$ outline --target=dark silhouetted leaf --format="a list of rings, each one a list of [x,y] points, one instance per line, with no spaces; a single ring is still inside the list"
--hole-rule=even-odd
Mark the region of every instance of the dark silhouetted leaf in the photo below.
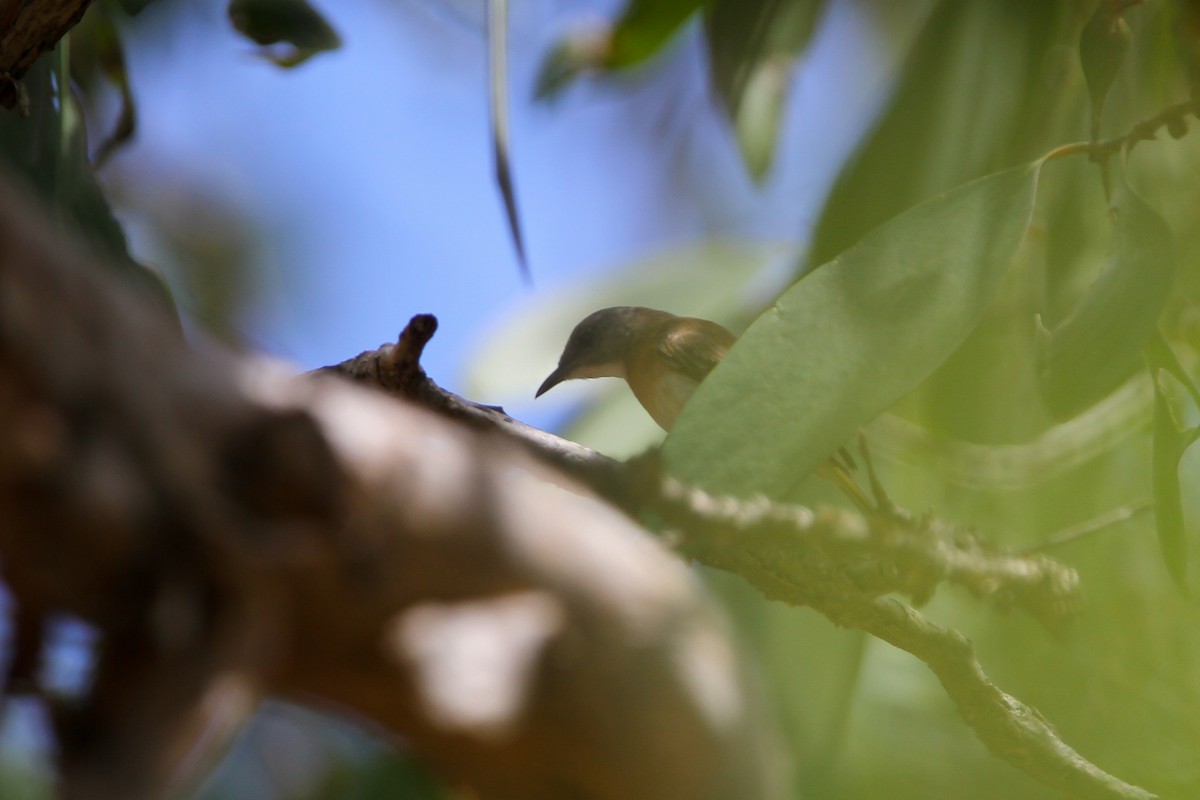
[[[71,33],[71,74],[83,97],[91,97],[97,94],[98,84],[105,81],[112,85],[120,94],[121,104],[116,123],[102,138],[95,148],[94,163],[99,170],[112,154],[131,139],[136,129],[137,110],[127,70],[124,49],[120,34],[113,20],[113,13],[107,4],[99,3],[92,6],[79,25]]]
[[[664,449],[667,467],[673,473],[704,487],[741,494],[760,492],[786,500],[795,486],[863,424],[875,417],[935,370],[977,325],[1006,274],[1029,223],[1041,161],[979,179],[915,207],[878,228],[847,252],[803,278],[750,327],[686,406]]]
[[[539,69],[536,93],[540,99],[552,98],[580,74],[587,71],[611,71],[635,66],[648,60],[660,51],[692,14],[704,5],[704,0],[630,0],[618,21],[611,26],[602,25],[579,31],[567,37],[551,50]]]
[[[24,77],[30,100],[30,117],[26,120],[14,114],[0,115],[0,166],[8,167],[28,185],[37,198],[101,257],[103,263],[117,269],[174,314],[174,304],[169,290],[158,274],[138,263],[129,254],[123,230],[113,214],[87,158],[81,112],[73,93],[66,92],[59,103],[51,81],[51,59],[41,59]]]
[[[278,66],[289,68],[297,66],[318,53],[337,49],[342,44],[339,35],[306,0],[230,0],[228,15],[235,29],[256,43],[265,47],[283,44],[291,47],[281,52],[264,50],[263,55]]]
[[[1051,332],[1040,354],[1039,388],[1049,410],[1058,419],[1070,417],[1107,395],[1139,367],[1144,346],[1156,330],[1157,323],[1174,281],[1176,259],[1172,235],[1164,220],[1122,180],[1114,201],[1114,229],[1106,265],[1065,320]]]
[[[606,66],[612,70],[633,66],[649,59],[661,50],[689,17],[704,5],[704,0],[630,0],[613,31],[611,49]]]
[[[137,15],[146,7],[156,0],[118,0],[119,5],[125,13],[131,16]]]
[[[516,201],[512,170],[509,128],[507,27],[508,23],[508,0],[488,0],[489,62],[489,110],[495,174],[522,274],[528,284],[532,279],[526,255]]]
[[[1176,55],[1190,84],[1193,98],[1200,98],[1200,0],[1176,0],[1174,7],[1176,18],[1172,27],[1174,34]]]
[[[714,0],[707,9],[705,28],[709,51],[712,82],[733,122],[742,154],[748,168],[757,181],[769,171],[779,133],[789,80],[797,57],[809,40],[816,20],[823,6],[822,0]]]
[[[1122,14],[1127,6],[1134,4],[1128,0],[1101,0],[1081,32],[1079,46],[1080,61],[1088,87],[1092,111],[1092,139],[1099,139],[1099,120],[1106,97],[1131,45],[1132,34]]]

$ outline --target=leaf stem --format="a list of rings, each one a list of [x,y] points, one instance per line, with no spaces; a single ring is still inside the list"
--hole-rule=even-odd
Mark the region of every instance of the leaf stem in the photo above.
[[[1189,100],[1172,105],[1137,123],[1124,135],[1105,140],[1077,142],[1063,145],[1052,150],[1044,156],[1044,160],[1051,160],[1079,154],[1106,155],[1125,149],[1132,149],[1138,142],[1154,139],[1160,128],[1177,126],[1183,123],[1188,115],[1196,115],[1198,110],[1195,102]]]

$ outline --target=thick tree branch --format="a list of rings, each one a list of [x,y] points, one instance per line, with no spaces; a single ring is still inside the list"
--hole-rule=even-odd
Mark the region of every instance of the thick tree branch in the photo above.
[[[398,735],[451,779],[470,786],[483,798],[642,797],[715,800],[779,796],[769,731],[740,675],[736,652],[688,569],[607,504],[499,438],[340,381],[297,376],[275,364],[183,343],[154,305],[113,284],[117,276],[57,245],[49,227],[0,179],[0,568],[17,604],[24,683],[35,680],[39,632],[52,615],[73,614],[95,627],[99,639],[93,682],[79,696],[54,700],[63,797],[96,800],[154,797],[194,759],[196,744],[236,729],[264,692],[352,709]]]
[[[366,351],[339,364],[314,370],[314,374],[339,375],[416,403],[477,430],[495,432],[513,441],[535,457],[574,476],[608,499],[629,511],[628,500],[634,495],[627,470],[618,462],[593,450],[513,419],[502,408],[474,403],[441,388],[425,372],[419,363],[424,348],[437,330],[437,320],[432,314],[423,314],[412,317],[395,344],[385,344],[373,351]]]
[[[77,24],[91,4],[91,0],[58,0],[51,2],[36,0],[0,0],[0,106],[11,108],[16,105],[21,95],[19,80],[42,54],[53,49],[64,35]]]

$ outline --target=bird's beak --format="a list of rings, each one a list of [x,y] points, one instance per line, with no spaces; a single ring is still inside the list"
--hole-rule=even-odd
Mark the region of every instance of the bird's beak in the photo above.
[[[538,389],[535,395],[535,398],[540,396],[567,378],[567,370],[560,364],[545,380]]]

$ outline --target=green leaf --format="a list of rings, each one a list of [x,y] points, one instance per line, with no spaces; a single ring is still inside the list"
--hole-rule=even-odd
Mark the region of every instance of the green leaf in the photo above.
[[[705,28],[713,84],[733,122],[742,154],[748,168],[756,180],[761,180],[769,170],[779,133],[787,90],[797,57],[809,41],[816,20],[824,5],[823,0],[714,0],[707,9]]]
[[[115,125],[100,138],[95,148],[93,162],[97,170],[103,167],[110,156],[132,138],[137,126],[137,108],[129,78],[122,39],[114,19],[115,12],[109,4],[97,3],[92,6],[82,20],[71,32],[71,77],[84,99],[99,96],[101,82],[108,82],[120,94],[120,108]]]
[[[291,47],[281,52],[264,50],[263,55],[277,65],[286,68],[298,66],[318,53],[338,49],[341,44],[340,37],[324,18],[305,0],[230,0],[228,15],[234,28],[252,41],[265,47],[282,44]]]
[[[704,5],[705,0],[630,0],[618,21],[612,26],[602,25],[579,31],[566,37],[549,52],[539,69],[536,85],[536,94],[539,99],[550,99],[559,93],[581,73],[587,71],[612,71],[632,67],[647,61],[660,51],[691,16]]]
[[[107,265],[118,270],[174,314],[174,303],[169,290],[158,274],[135,261],[129,253],[124,233],[112,211],[87,157],[83,113],[73,92],[58,93],[52,81],[54,59],[42,58],[23,78],[30,101],[30,118],[24,119],[15,114],[0,115],[0,167],[7,167],[31,189],[33,195],[65,225],[73,229]]]
[[[1056,46],[1077,17],[1070,5],[1044,2],[970,2],[940,0],[911,50],[888,106],[859,152],[844,166],[821,213],[807,264],[816,265],[835,257],[876,226],[920,202],[973,179],[1034,158],[1071,137],[1078,124],[1082,96],[1068,80],[1049,81]]]
[[[745,165],[756,182],[761,182],[770,170],[782,126],[787,94],[794,65],[790,59],[778,58],[758,64],[743,94],[741,103],[734,117],[734,126],[738,144]]]
[[[823,0],[713,0],[706,11],[705,26],[713,83],[720,97],[734,117],[757,68],[764,62],[780,55],[796,57],[807,45],[824,4]]]
[[[1058,419],[1069,418],[1113,391],[1140,366],[1142,350],[1157,329],[1157,324],[1174,282],[1176,257],[1172,234],[1165,221],[1138,196],[1123,179],[1114,200],[1114,229],[1106,265],[1065,320],[1049,334],[1048,340],[1039,354],[1039,389],[1051,413]]]
[[[1192,437],[1182,428],[1173,411],[1165,384],[1167,370],[1154,370],[1154,384],[1155,392],[1152,472],[1156,525],[1161,554],[1172,580],[1185,597],[1189,596],[1187,576],[1187,557],[1186,534],[1181,487],[1178,473],[1180,461]]]
[[[1174,50],[1179,63],[1191,87],[1191,94],[1194,99],[1200,98],[1200,4],[1190,0],[1181,0],[1172,4],[1175,17],[1170,26],[1174,35]]]
[[[613,32],[611,50],[606,65],[609,69],[621,69],[642,63],[657,54],[691,16],[704,5],[704,0],[630,0]]]
[[[1082,30],[1079,43],[1080,61],[1088,88],[1092,111],[1092,138],[1096,140],[1099,136],[1099,120],[1107,94],[1130,48],[1132,35],[1128,25],[1121,15],[1127,3],[1122,0],[1101,0]]]
[[[1041,161],[976,180],[915,207],[878,228],[843,255],[802,279],[749,328],[688,403],[663,449],[668,469],[683,479],[711,489],[743,495],[758,492],[782,499],[834,450],[938,367],[976,326],[1002,282],[1028,227]]]

